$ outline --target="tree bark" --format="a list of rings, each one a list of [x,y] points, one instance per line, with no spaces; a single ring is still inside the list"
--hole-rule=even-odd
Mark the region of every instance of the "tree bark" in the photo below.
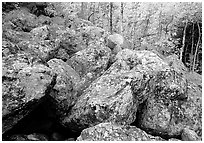
[[[192,36],[191,48],[190,59],[190,71],[193,71],[193,58],[194,44],[194,23],[193,23]]]
[[[195,70],[196,58],[199,46],[201,33],[200,32],[200,27],[198,22],[197,24],[199,32],[198,42],[197,43],[195,52],[194,57],[193,66],[193,70],[191,71],[194,71]]]
[[[182,62],[183,53],[185,45],[185,40],[186,34],[186,30],[188,22],[188,20],[187,20],[184,28],[183,35],[182,46],[180,52],[180,59]]]
[[[113,11],[113,4],[114,3],[110,2],[110,32],[112,35],[113,31],[113,25],[112,21]]]
[[[121,25],[120,32],[122,36],[123,34],[123,2],[121,2],[121,23],[120,27]]]
[[[81,6],[80,17],[83,19],[87,20],[87,15],[86,17],[87,11],[86,13],[87,9],[87,2],[81,2]]]

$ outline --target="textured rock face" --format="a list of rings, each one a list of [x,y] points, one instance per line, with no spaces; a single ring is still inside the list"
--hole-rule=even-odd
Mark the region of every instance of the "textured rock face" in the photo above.
[[[107,123],[102,123],[92,127],[88,128],[82,131],[81,135],[77,138],[77,141],[163,141],[165,140],[159,137],[155,137],[150,135],[138,128],[133,126],[123,126],[115,124]]]
[[[73,69],[67,64],[61,60],[59,59],[53,59],[47,62],[52,71],[57,74],[56,82],[53,88],[53,92],[51,95],[55,100],[57,102],[57,106],[63,111],[67,111],[71,105],[72,106],[74,104],[77,97],[77,89],[79,88],[80,76],[76,73],[77,72]]]
[[[77,102],[71,111],[71,115],[67,117],[62,121],[65,126],[68,126],[74,130],[81,130],[90,126],[93,126],[99,123],[106,121],[111,121],[118,122],[122,124],[129,124],[134,121],[136,115],[137,103],[132,94],[130,85],[126,85],[125,79],[125,76],[104,75],[91,84],[78,99]]]
[[[55,10],[55,3],[31,3],[23,3],[24,9],[13,10],[8,13],[3,13],[2,31],[2,125],[3,140],[31,141],[46,140],[60,140],[73,141],[78,138],[78,141],[158,141],[168,140],[169,141],[181,141],[179,140],[192,141],[201,140],[202,132],[202,76],[192,72],[189,73],[187,69],[175,54],[166,58],[154,50],[158,47],[155,47],[144,42],[143,41],[142,46],[136,47],[137,42],[131,45],[122,35],[118,34],[109,35],[110,33],[99,27],[94,26],[91,22],[78,18],[77,14],[63,16],[61,12]],[[137,49],[141,51],[129,49]],[[141,49],[148,49],[149,51]]]
[[[198,135],[192,130],[188,129],[189,128],[184,128],[182,132],[181,137],[183,141],[198,141],[199,139]]]
[[[13,64],[10,65],[10,68],[7,64],[3,65],[3,74],[2,95],[2,108],[3,130],[2,128],[3,133],[8,130],[13,126],[21,119],[29,113],[35,105],[36,104],[38,103],[41,98],[45,96],[47,90],[52,81],[53,74],[52,74],[50,69],[42,65],[39,65],[31,67],[25,65],[25,67],[20,67],[24,65],[19,63],[17,63],[21,61],[12,61]]]
[[[96,45],[91,45],[86,49],[80,51],[76,53],[75,54],[68,62],[80,75],[81,76],[83,76],[89,72],[92,72],[99,75],[103,72],[104,72],[107,66],[109,58],[110,53],[110,49],[102,45],[94,44]]]
[[[124,41],[123,35],[122,37],[120,34],[112,34],[114,35],[109,35],[107,38],[107,44],[109,48],[113,50],[117,44],[117,46],[122,46]]]
[[[138,125],[143,128],[147,131],[153,131],[153,134],[157,134],[170,136],[174,136],[179,135],[181,131],[183,128],[182,123],[185,119],[183,111],[185,110],[184,104],[188,98],[187,93],[187,84],[185,79],[184,79],[174,71],[165,71],[157,74],[156,79],[154,86],[153,94],[147,100],[144,104],[145,104],[142,111],[141,117],[138,119],[139,121]]]
[[[37,17],[34,15],[30,13],[25,9],[20,9],[18,10],[10,11],[8,15],[4,19],[5,24],[6,22],[10,22],[14,24],[15,26],[12,28],[15,29],[16,31],[20,31],[29,32],[34,28],[38,26],[38,24]]]
[[[102,75],[103,73],[107,68],[111,52],[110,49],[104,46],[97,43],[93,44],[92,46],[92,44],[88,46],[89,47],[76,53],[66,62],[81,76],[80,87],[79,89],[81,92],[90,85],[90,83],[98,77]]]
[[[105,37],[109,36],[108,35],[108,31],[107,33],[104,29],[94,26],[86,26],[88,27],[84,27],[84,29],[81,33],[83,40],[84,41],[86,45],[90,45],[92,43],[99,42],[104,44],[106,42],[104,41]]]
[[[70,128],[75,129],[81,130],[87,127],[93,126],[99,123],[107,121],[111,121],[116,122],[122,124],[131,124],[136,118],[136,114],[138,105],[146,99],[151,91],[150,86],[148,86],[151,79],[146,70],[144,70],[148,64],[148,61],[151,62],[151,52],[147,53],[149,52],[144,51],[144,53],[140,52],[135,52],[131,50],[125,50],[117,55],[118,60],[100,77],[93,82],[83,93],[80,97],[68,116],[62,121],[65,126],[69,126]],[[149,63],[154,65],[155,67],[154,71],[159,70],[157,65],[161,64],[162,59],[159,62],[159,58],[155,55],[154,63]],[[147,58],[150,58],[146,61],[141,61],[143,55]],[[165,63],[163,63],[166,67]]]
[[[49,29],[47,25],[44,26],[35,28],[30,31],[30,32],[36,40],[44,40],[48,39],[49,35]]]

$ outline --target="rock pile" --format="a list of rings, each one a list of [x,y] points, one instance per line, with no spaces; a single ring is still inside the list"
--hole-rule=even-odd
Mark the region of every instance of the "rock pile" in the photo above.
[[[62,140],[93,141],[141,141],[188,140],[190,141],[201,140],[202,132],[202,86],[199,74],[191,73],[186,70],[184,65],[177,60],[175,55],[164,59],[154,52],[145,50],[133,50],[124,45],[124,38],[118,34],[111,35],[103,29],[96,27],[88,21],[83,20],[75,16],[65,17],[55,14],[36,15],[27,9],[20,9],[9,11],[3,19],[2,52],[2,128],[3,140],[33,141]]]

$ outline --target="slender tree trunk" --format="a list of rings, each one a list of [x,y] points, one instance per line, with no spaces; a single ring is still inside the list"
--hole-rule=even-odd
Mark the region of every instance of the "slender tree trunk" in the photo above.
[[[121,26],[120,31],[122,32],[120,32],[122,36],[123,34],[123,2],[121,2]]]
[[[158,36],[158,40],[160,40],[162,35],[162,25],[161,21],[162,15],[162,9],[159,14],[159,23]]]
[[[194,23],[193,23],[192,36],[192,40],[191,44],[192,42],[191,47],[190,60],[190,71],[193,71],[193,57],[194,43]]]
[[[182,62],[183,53],[185,45],[185,40],[186,34],[186,30],[188,22],[188,20],[187,20],[184,28],[183,35],[182,46],[180,52],[180,59]]]
[[[95,1],[93,4],[93,13],[92,22],[95,26]]]
[[[196,58],[199,46],[200,40],[200,35],[201,37],[200,31],[200,27],[198,22],[197,24],[199,32],[198,42],[197,43],[195,52],[194,57],[193,66],[193,70],[191,71],[194,71],[195,70]]]
[[[81,6],[80,17],[83,19],[87,20],[88,16],[87,18],[87,2],[81,2]]]
[[[112,35],[113,31],[113,27],[112,18],[113,14],[112,16],[113,12],[113,4],[114,3],[110,2],[110,32]]]

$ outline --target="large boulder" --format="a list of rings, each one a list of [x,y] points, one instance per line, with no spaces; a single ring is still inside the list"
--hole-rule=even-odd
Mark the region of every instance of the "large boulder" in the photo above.
[[[141,102],[147,98],[149,93],[152,91],[148,85],[152,79],[148,74],[159,71],[164,69],[164,67],[168,68],[168,64],[164,62],[157,56],[153,53],[147,51],[139,52],[134,51],[126,49],[120,52],[117,56],[117,61],[100,77],[95,80],[83,93],[79,98],[67,117],[62,121],[65,126],[68,126],[74,130],[81,130],[88,127],[93,126],[101,122],[108,121],[112,121],[117,122],[123,124],[131,124],[136,118],[136,114],[138,105],[138,102]],[[137,100],[142,97],[141,101]],[[89,57],[85,59],[90,59]],[[84,66],[87,68],[88,66]],[[76,65],[77,64],[71,64]]]
[[[181,137],[183,141],[198,141],[199,139],[199,137],[194,131],[187,128],[184,128],[182,132]]]
[[[62,124],[67,127],[75,131],[79,131],[88,127],[93,126],[102,122],[107,122],[111,121],[116,122],[122,124],[130,124],[135,120],[138,103],[134,98],[131,89],[130,85],[127,84],[126,81],[129,77],[124,74],[120,74],[116,75],[104,75],[99,78],[95,81],[91,83],[91,84],[83,93],[78,99],[76,103],[67,116],[62,120]]]
[[[166,141],[160,137],[155,137],[146,133],[146,132],[134,126],[123,126],[115,124],[109,123],[101,123],[93,127],[88,128],[82,131],[80,136],[77,139],[77,141]]]
[[[48,42],[50,41],[45,41],[29,40],[24,40],[26,41],[22,41],[17,44],[20,49],[26,54],[28,59],[29,59],[29,63],[32,65],[34,65],[34,64],[39,62],[44,64],[44,65],[48,66],[47,63],[47,61],[51,58],[50,55],[50,51],[52,51],[53,47],[52,43]]]
[[[177,55],[173,54],[173,55],[168,56],[167,55],[166,60],[169,64],[171,66],[178,72],[183,73],[181,74],[186,74],[188,71],[187,67],[185,67],[185,65],[181,62],[183,61],[179,60]]]
[[[103,73],[107,68],[111,52],[110,49],[102,45],[96,43],[94,44],[89,45],[89,47],[74,54],[67,62],[80,76],[81,78],[81,83],[80,90],[82,91],[89,86],[90,83],[98,77],[102,75]]]
[[[105,44],[105,39],[108,35],[108,32],[107,32],[103,29],[99,27],[93,26],[87,26],[86,28],[85,26],[81,33],[82,39],[86,46],[87,46],[94,42],[94,43],[96,42],[100,42],[104,44]]]
[[[180,118],[180,109],[180,105],[184,106],[188,97],[187,94],[187,83],[183,76],[170,67],[168,64],[154,53],[149,51],[136,51],[125,49],[118,53],[116,57],[117,61],[100,77],[93,82],[91,84],[83,93],[79,98],[69,114],[64,119],[61,123],[75,130],[81,130],[88,127],[93,126],[99,123],[109,121],[121,124],[130,124],[135,121],[137,109],[139,109],[138,119],[136,120],[140,127],[154,134],[173,136],[180,135],[179,128],[175,125],[180,124],[177,118]],[[181,122],[181,130],[183,122]],[[169,124],[173,124],[169,128]],[[145,106],[142,109],[141,106]]]
[[[80,79],[80,77],[76,71],[70,67],[70,66],[61,60],[59,59],[51,59],[48,63],[49,67],[51,68],[53,72],[57,74],[56,82],[54,86],[53,87],[53,93],[49,95],[55,99],[55,101],[58,108],[59,112],[63,113],[68,110],[70,106],[73,106],[76,100],[77,96],[77,90],[79,85]]]
[[[48,90],[52,81],[54,77],[54,75],[49,68],[43,65],[38,65],[31,67],[28,65],[25,56],[21,55],[17,55],[12,57],[11,56],[7,59],[3,59],[2,82],[2,118],[3,122],[2,127],[2,132],[4,133],[10,129],[16,124],[23,118],[30,113],[37,104],[43,100],[43,98],[47,93],[48,95]]]
[[[29,32],[34,28],[38,26],[38,23],[37,16],[32,14],[26,9],[17,9],[19,10],[14,10],[9,12],[4,19],[3,23],[4,22],[10,22],[14,24],[16,26],[12,28],[15,30],[20,31]]]
[[[201,126],[202,122],[201,120],[202,106],[201,98],[202,98],[201,90],[201,86],[192,82],[192,79],[189,79],[185,71],[178,67],[171,64],[172,71],[157,74],[157,80],[155,81],[153,93],[149,99],[144,103],[140,113],[138,113],[137,125],[147,132],[153,134],[159,135],[168,138],[174,137],[177,138],[181,135],[182,130],[187,127],[196,132],[200,137],[202,132]],[[169,92],[171,90],[174,92]]]
[[[5,29],[3,33],[2,34],[2,38],[8,39],[10,41],[14,43],[18,43],[22,41],[26,41],[32,39],[32,35],[31,34],[27,32],[17,31],[10,29]]]

